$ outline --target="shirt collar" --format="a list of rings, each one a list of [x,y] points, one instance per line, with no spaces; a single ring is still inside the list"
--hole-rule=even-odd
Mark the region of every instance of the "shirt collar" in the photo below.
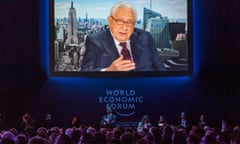
[[[117,46],[119,46],[120,42],[114,37],[111,31],[110,32],[113,38],[114,42],[116,45]],[[127,40],[126,42],[128,46],[130,42],[130,41],[131,40]]]

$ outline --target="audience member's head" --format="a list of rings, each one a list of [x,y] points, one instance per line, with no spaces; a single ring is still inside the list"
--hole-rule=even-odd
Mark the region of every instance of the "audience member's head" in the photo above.
[[[2,135],[2,142],[3,140],[6,141],[11,141],[15,142],[16,141],[16,137],[15,136],[12,132],[8,131],[4,131]],[[5,140],[6,139],[8,140]]]
[[[7,138],[3,138],[0,142],[2,143],[0,144],[16,144],[14,143],[16,142],[11,139]]]
[[[81,134],[80,130],[76,129],[74,129],[72,133],[70,139],[71,137],[71,139],[74,143],[78,143],[78,142],[80,138]]]
[[[149,134],[153,137],[155,142],[160,142],[162,133],[162,130],[160,128],[156,127],[151,127],[149,130]]]
[[[162,132],[161,141],[164,143],[171,143],[172,141],[173,130],[172,127],[168,126],[167,126],[162,129],[163,131]]]
[[[95,138],[98,143],[101,144],[106,144],[107,143],[106,136],[105,134],[100,132],[96,132],[95,134]]]
[[[94,136],[96,132],[96,129],[92,127],[88,127],[86,131],[86,133],[90,134]]]
[[[220,143],[225,143],[223,144],[227,143],[226,144],[230,142],[231,137],[231,133],[226,131],[223,132],[218,134],[216,138],[216,141]]]
[[[142,138],[140,140],[139,138],[136,142],[136,144],[148,144],[148,141],[146,139]]]
[[[211,134],[208,134],[206,135],[202,138],[202,142],[205,144],[205,143],[208,144],[210,144],[208,143],[212,144],[216,143],[216,137],[215,136]]]
[[[126,132],[122,134],[120,138],[120,140],[121,140],[123,144],[133,144],[134,140],[134,138],[132,134],[133,133],[127,132]]]
[[[240,144],[240,132],[234,132],[231,136],[231,141],[230,139],[231,144]]]
[[[43,127],[39,127],[37,130],[37,135],[38,135],[44,138],[48,138],[48,133],[47,129]]]
[[[55,144],[73,144],[70,138],[71,137],[69,137],[65,134],[60,134],[56,137],[55,142]]]
[[[18,134],[18,130],[15,128],[9,128],[11,129],[7,130],[16,136]]]
[[[28,144],[50,144],[48,140],[42,137],[38,136],[33,136],[35,137],[30,138]]]
[[[199,144],[201,140],[201,138],[196,135],[189,135],[186,140],[187,144]]]
[[[106,134],[106,139],[109,144],[110,142],[114,137],[113,136],[113,132],[112,131],[108,131]]]
[[[117,127],[113,128],[113,137],[120,139],[120,136],[124,133],[124,129],[121,127]]]
[[[186,139],[187,137],[184,131],[179,130],[177,131],[173,134],[173,143],[176,144],[186,144]]]
[[[27,144],[28,143],[28,139],[26,135],[24,134],[18,134],[16,137],[16,143],[19,144]]]
[[[52,132],[49,136],[49,139],[48,137],[50,144],[55,144],[55,141],[57,137],[57,136],[60,134],[56,132]]]
[[[88,133],[83,133],[85,134],[81,135],[79,142],[79,144],[89,144],[91,141],[91,143],[96,141],[94,136]]]
[[[110,144],[122,144],[121,140],[117,138],[112,138],[109,143]]]
[[[30,126],[26,126],[24,130],[25,133],[30,137],[32,137],[36,135],[36,133],[34,129],[34,127]]]
[[[72,128],[66,128],[65,132],[65,136],[66,135],[69,137],[71,137],[73,130]]]

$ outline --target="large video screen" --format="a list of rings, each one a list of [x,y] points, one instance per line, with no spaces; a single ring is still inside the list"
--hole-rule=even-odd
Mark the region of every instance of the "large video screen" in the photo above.
[[[49,44],[50,75],[55,76],[129,76],[181,76],[192,75],[193,69],[193,46],[192,23],[192,0],[126,0],[125,2],[135,8],[136,12],[128,14],[128,11],[118,11],[111,14],[112,6],[120,2],[119,0],[89,0],[85,1],[79,0],[49,0],[50,9],[49,32],[50,39]],[[124,55],[123,57],[120,49],[122,48],[116,45],[127,38],[127,47],[130,54],[130,58],[125,60]]]

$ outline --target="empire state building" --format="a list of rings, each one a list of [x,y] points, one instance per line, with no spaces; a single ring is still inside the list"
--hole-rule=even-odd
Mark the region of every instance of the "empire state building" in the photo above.
[[[65,44],[68,45],[76,45],[78,44],[77,29],[77,19],[76,10],[73,6],[73,0],[71,3],[71,8],[69,9],[68,18],[68,32],[67,39]]]

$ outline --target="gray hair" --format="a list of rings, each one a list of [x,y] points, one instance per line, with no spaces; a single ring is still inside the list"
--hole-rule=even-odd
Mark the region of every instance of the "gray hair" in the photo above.
[[[115,13],[118,8],[128,8],[132,10],[134,14],[135,18],[135,22],[137,19],[137,12],[135,8],[135,6],[134,8],[131,4],[124,2],[118,2],[120,3],[116,3],[116,4],[112,6],[110,13],[110,17],[111,16]]]

